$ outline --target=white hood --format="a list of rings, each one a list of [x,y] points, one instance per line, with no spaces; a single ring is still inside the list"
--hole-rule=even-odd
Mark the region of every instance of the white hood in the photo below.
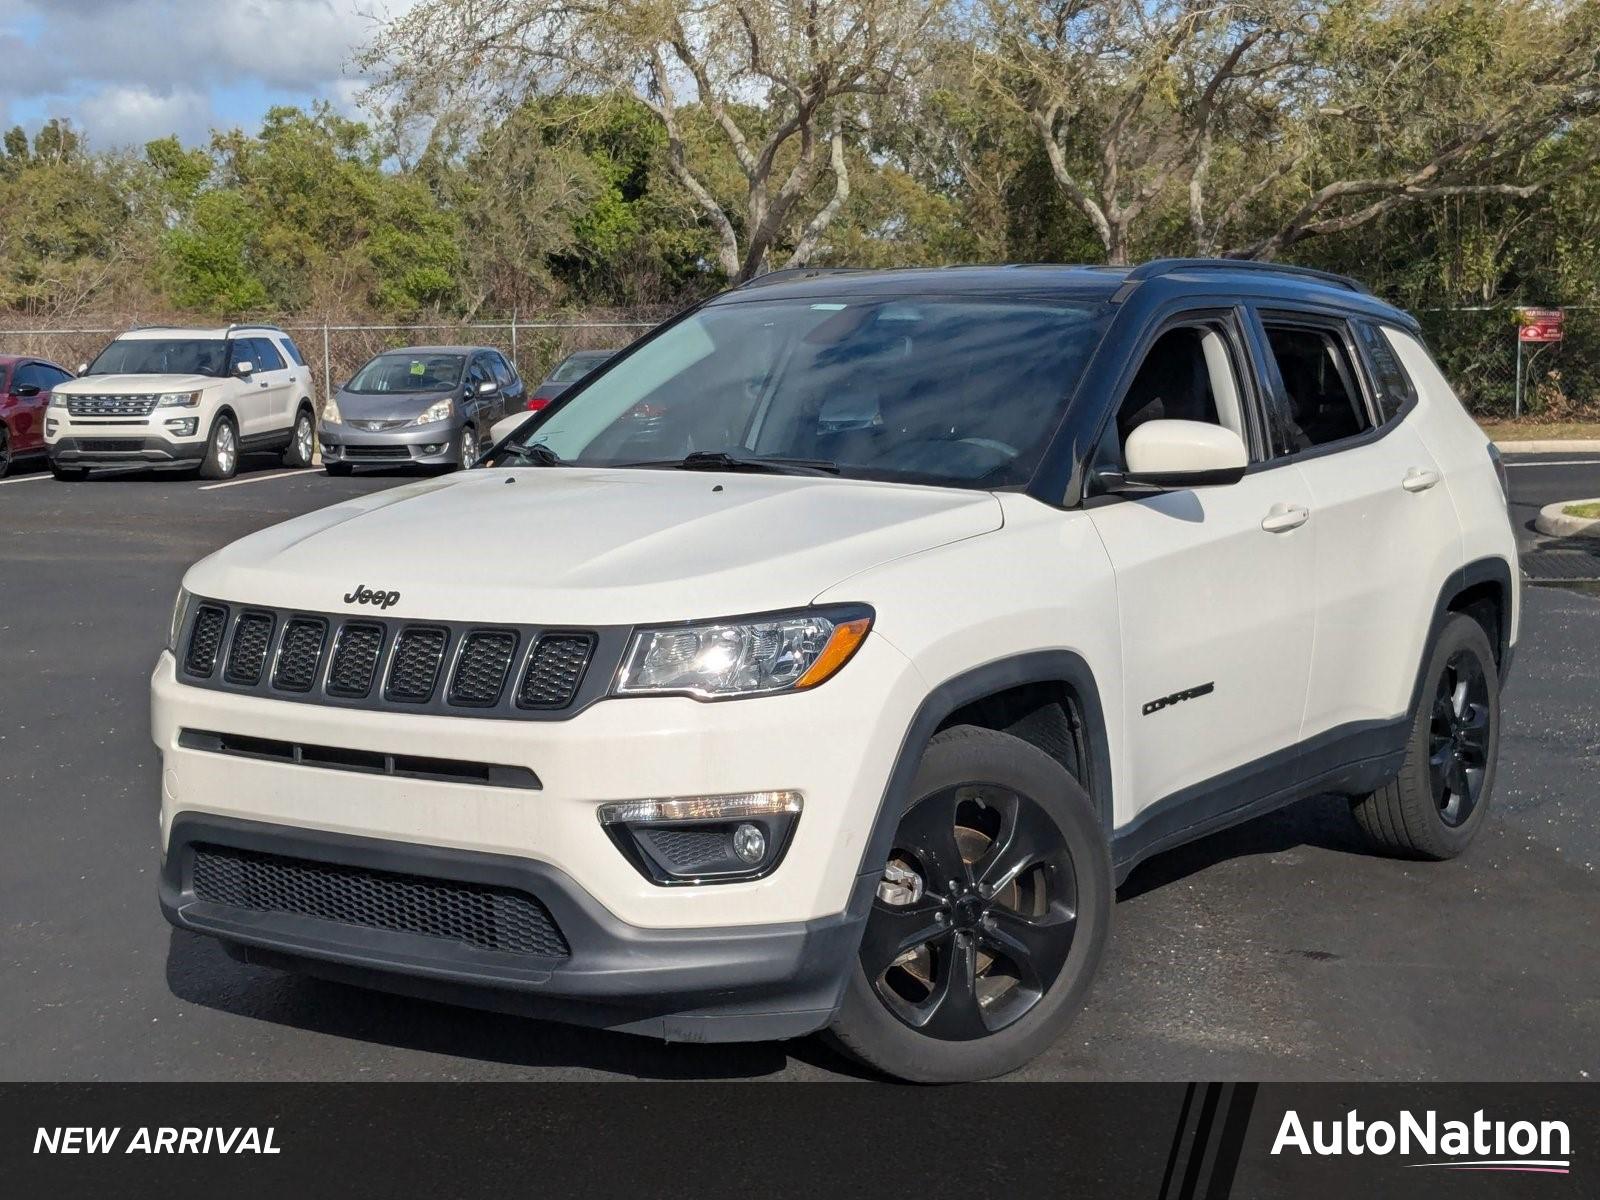
[[[197,595],[270,606],[330,612],[377,610],[347,605],[343,597],[361,587],[400,595],[383,616],[560,625],[638,624],[734,615],[803,606],[820,592],[885,561],[996,530],[1003,524],[1000,504],[987,492],[822,478],[646,469],[532,468],[473,470],[348,501],[250,535],[193,566],[184,582]]]
[[[218,383],[219,379],[214,376],[195,374],[99,374],[79,377],[59,384],[53,389],[55,393],[66,395],[145,395],[163,393],[193,391]]]

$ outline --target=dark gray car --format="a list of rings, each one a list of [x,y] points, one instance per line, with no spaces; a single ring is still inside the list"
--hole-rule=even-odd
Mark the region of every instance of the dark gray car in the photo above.
[[[452,468],[470,465],[488,444],[489,428],[504,414],[523,410],[525,388],[513,366],[497,349],[481,346],[427,346],[385,351],[374,357],[341,386],[324,412],[319,431],[325,468],[329,474],[346,475],[357,465],[424,465]]]

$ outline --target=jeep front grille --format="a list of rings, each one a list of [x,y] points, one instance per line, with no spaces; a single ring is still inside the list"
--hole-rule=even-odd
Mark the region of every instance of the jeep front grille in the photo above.
[[[562,720],[605,696],[631,632],[626,626],[591,631],[378,618],[361,613],[319,613],[235,605],[208,599],[196,599],[179,650],[179,677],[189,685],[288,701],[435,714],[529,720]]]
[[[327,630],[327,623],[319,618],[297,616],[290,619],[286,625],[273,675],[272,686],[282,691],[297,692],[308,692],[314,684]]]
[[[569,945],[546,907],[535,897],[517,889],[364,868],[199,843],[193,847],[192,884],[195,897],[203,902],[255,912],[309,918],[338,924],[459,942],[484,951],[550,958],[569,957]]]
[[[516,651],[517,635],[510,630],[473,631],[467,635],[454,671],[449,696],[450,704],[474,707],[492,706],[499,700]]]
[[[362,698],[370,693],[381,653],[385,627],[374,622],[350,621],[340,630],[331,662],[327,685],[329,695],[351,698]]]
[[[271,612],[247,611],[241,615],[235,624],[225,677],[229,682],[252,685],[260,680],[271,643],[275,620]]]
[[[518,704],[527,709],[558,709],[568,705],[578,690],[594,649],[594,635],[584,634],[554,634],[541,637],[530,658],[519,689]]]
[[[95,416],[147,416],[155,409],[156,395],[70,395],[65,397],[69,414],[74,417]]]
[[[398,636],[385,693],[389,699],[407,703],[424,703],[433,696],[448,639],[448,632],[438,627],[414,627],[406,629]]]

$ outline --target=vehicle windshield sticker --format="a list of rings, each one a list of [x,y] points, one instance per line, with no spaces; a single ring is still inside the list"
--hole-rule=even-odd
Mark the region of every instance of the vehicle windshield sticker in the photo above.
[[[421,377],[426,373],[426,367],[425,363],[419,360],[413,360],[410,365],[410,375]]]
[[[811,310],[830,311],[839,311],[848,307],[843,303],[815,303],[810,306]]]

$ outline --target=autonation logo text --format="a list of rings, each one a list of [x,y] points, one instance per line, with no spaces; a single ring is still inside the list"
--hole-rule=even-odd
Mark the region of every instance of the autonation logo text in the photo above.
[[[1403,1110],[1392,1120],[1366,1120],[1354,1109],[1337,1120],[1303,1122],[1296,1110],[1285,1111],[1271,1152],[1274,1156],[1293,1152],[1308,1156],[1421,1156],[1435,1160],[1403,1165],[1477,1171],[1509,1171],[1540,1174],[1569,1174],[1570,1168],[1570,1130],[1564,1121],[1506,1121],[1488,1119],[1482,1110],[1474,1112],[1470,1120],[1442,1120],[1432,1109],[1419,1115]]]

